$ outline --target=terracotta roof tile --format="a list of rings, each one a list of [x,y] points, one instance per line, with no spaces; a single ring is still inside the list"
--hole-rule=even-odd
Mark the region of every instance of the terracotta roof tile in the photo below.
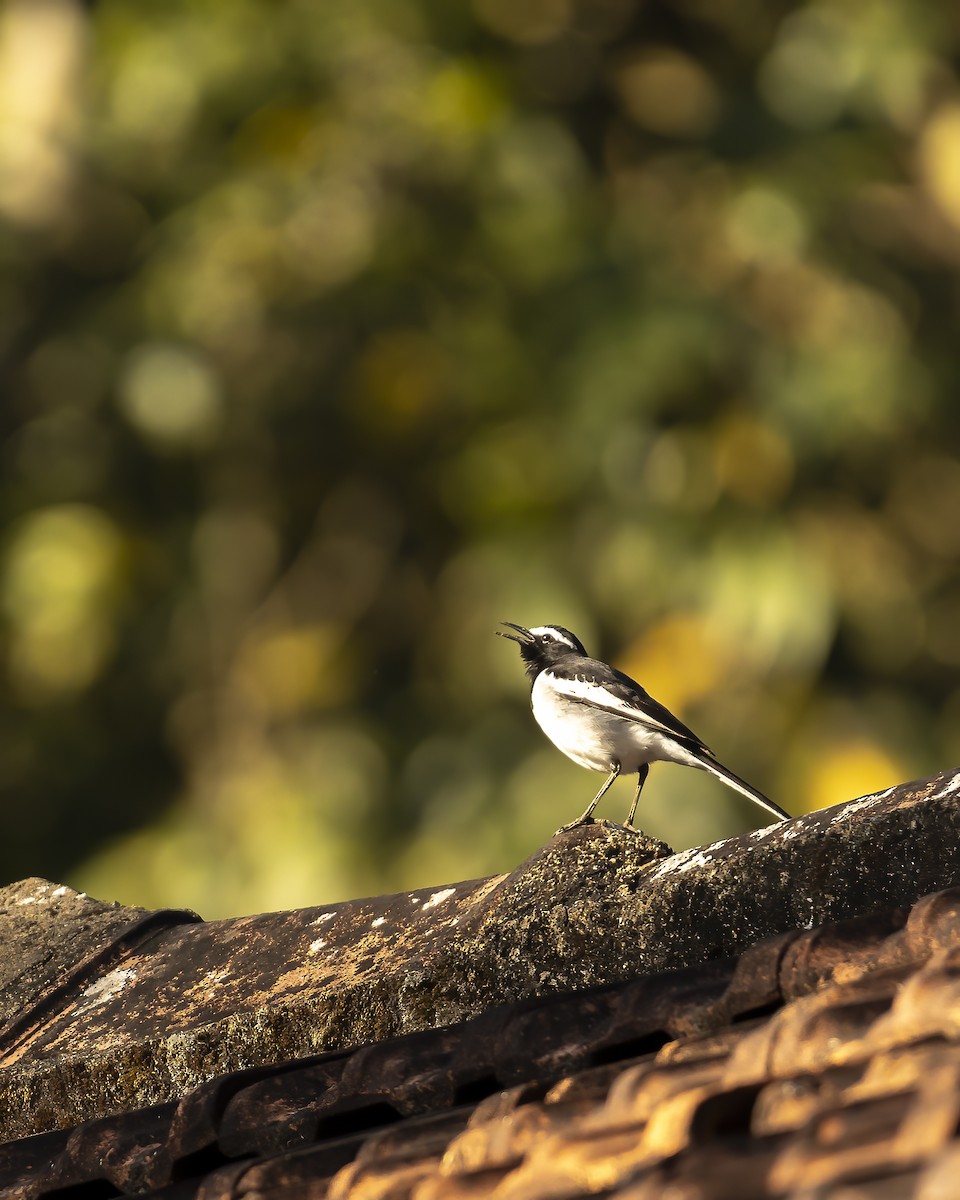
[[[954,882],[960,849],[960,772],[953,771],[682,854],[626,830],[602,824],[579,828],[555,839],[509,875],[328,906],[203,924],[192,914],[120,910],[36,880],[0,894],[0,957],[21,955],[23,989],[0,994],[10,1019],[0,1033],[0,1138],[181,1097],[198,1084],[256,1062],[267,1065],[462,1021],[506,1001],[575,990],[737,956],[733,984],[721,970],[699,975],[690,995],[631,992],[620,1009],[608,1001],[588,1022],[597,1031],[589,1048],[556,1040],[541,1027],[552,1015],[517,1021],[497,1036],[514,1040],[497,1051],[502,1082],[576,1062],[580,1065],[640,1052],[759,1013],[837,973],[876,971],[881,952],[892,968],[939,940],[951,944],[958,915],[954,901],[937,901],[944,911],[916,911],[904,938],[890,940],[919,896]],[[884,914],[849,947],[824,922],[870,910]],[[415,1087],[431,1092],[443,1083],[423,1072]],[[480,1076],[464,1087],[483,1089]]]
[[[435,1200],[482,1195],[504,1200],[594,1196],[767,1197],[947,1197],[955,1181],[960,1121],[960,1004],[951,963],[960,941],[953,919],[960,889],[922,900],[905,922],[867,918],[797,936],[809,949],[788,958],[776,938],[751,951],[753,967],[731,962],[505,1008],[450,1029],[420,1033],[357,1051],[237,1073],[205,1085],[181,1100],[0,1146],[0,1175],[10,1196],[91,1196],[90,1187],[183,1200],[188,1197],[329,1197],[333,1200]],[[770,972],[755,969],[764,951],[790,984],[776,1011],[643,1049],[650,1030],[684,1024],[687,1010],[723,1012],[722,979],[747,1014],[757,1008],[743,978],[752,973],[769,1006]],[[520,1072],[519,1042],[525,1038],[531,1047],[527,1081],[503,1086]],[[932,1008],[938,1011],[935,1037],[929,1032]]]
[[[613,1196],[635,1200],[953,1200],[960,1171],[960,888],[949,888],[904,907],[761,939],[738,956],[622,981],[595,990],[542,996],[495,1008],[454,1026],[413,1032],[367,1045],[224,1073],[181,1097],[0,1145],[0,1198],[93,1200],[121,1193],[167,1200],[446,1200],[549,1200]],[[118,966],[106,955],[102,980]],[[159,936],[167,954],[170,929]]]

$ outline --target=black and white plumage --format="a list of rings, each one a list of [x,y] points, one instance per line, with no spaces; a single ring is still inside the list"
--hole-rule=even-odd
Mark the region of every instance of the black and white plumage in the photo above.
[[[531,681],[531,703],[534,717],[548,738],[569,758],[587,768],[608,773],[607,780],[580,818],[565,829],[589,822],[600,799],[620,774],[638,774],[638,785],[626,823],[631,826],[651,762],[666,761],[705,770],[780,820],[789,820],[789,814],[718,762],[712,751],[696,735],[630,677],[602,661],[589,658],[580,640],[563,626],[547,625],[528,629],[509,622],[503,622],[513,633],[496,632],[518,643],[525,670]]]

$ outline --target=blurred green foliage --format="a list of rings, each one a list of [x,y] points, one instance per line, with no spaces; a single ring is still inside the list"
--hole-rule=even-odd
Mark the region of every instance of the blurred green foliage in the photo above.
[[[275,0],[10,0],[0,15],[0,367],[2,470],[0,773],[3,877],[41,873],[132,904],[194,906],[207,916],[312,903],[506,870],[582,808],[599,781],[559,756],[533,726],[516,648],[492,637],[498,620],[565,623],[685,717],[729,764],[793,811],[838,801],[960,760],[960,487],[957,331],[960,252],[960,24],[950,6],[915,0],[760,5],[726,0],[333,1]],[[704,776],[659,766],[644,792],[643,826],[680,847],[736,832],[758,815]],[[629,804],[629,783],[603,806],[617,820]]]

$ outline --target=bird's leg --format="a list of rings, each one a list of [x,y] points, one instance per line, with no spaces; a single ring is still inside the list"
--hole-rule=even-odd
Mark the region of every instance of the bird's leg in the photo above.
[[[617,763],[603,785],[582,815],[576,820],[562,827],[557,832],[562,833],[591,822],[593,812],[601,799],[620,774],[620,764]]]
[[[640,766],[638,774],[638,784],[631,808],[628,815],[626,822],[627,827],[632,827],[641,792],[649,772],[649,764],[644,763]]]

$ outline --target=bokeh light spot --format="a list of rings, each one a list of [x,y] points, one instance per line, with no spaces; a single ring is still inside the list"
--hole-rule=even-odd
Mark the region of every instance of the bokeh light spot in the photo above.
[[[809,780],[805,793],[806,808],[811,811],[889,787],[905,779],[905,766],[879,744],[864,737],[852,736],[842,742],[820,746],[817,754],[808,764]]]
[[[120,381],[119,402],[121,410],[134,428],[148,441],[159,447],[174,450],[207,448],[217,439],[222,417],[222,399],[218,378],[206,359],[190,347],[164,343],[147,343],[138,347],[128,356]]]
[[[768,261],[772,257],[789,257],[802,250],[807,237],[807,223],[797,204],[782,192],[763,187],[750,187],[740,193],[731,204],[727,218],[727,231],[731,248],[743,259]]]
[[[792,452],[787,440],[770,426],[745,417],[735,417],[720,425],[715,442],[715,471],[721,487],[742,502],[765,508],[777,502],[787,490],[793,477],[794,464]]]
[[[374,251],[377,211],[374,193],[370,187],[355,181],[339,180],[322,183],[311,189],[309,196],[288,217],[282,229],[281,250],[287,265],[296,273],[324,290],[352,277],[366,265]]]
[[[446,135],[452,149],[472,133],[486,130],[504,115],[505,105],[501,86],[490,71],[482,69],[478,64],[465,61],[455,61],[444,64],[433,76],[425,93],[424,119],[437,131]]]
[[[620,66],[616,73],[617,89],[626,110],[634,122],[644,128],[660,135],[680,137],[701,137],[712,128],[718,115],[719,96],[708,74],[693,60],[673,49],[644,50],[631,57]]]
[[[781,25],[776,43],[760,69],[760,89],[770,109],[786,123],[801,129],[813,129],[830,124],[841,114],[848,94],[859,79],[863,68],[863,53],[850,18],[837,7],[814,4],[787,16]]]
[[[252,633],[241,650],[236,667],[236,676],[250,700],[267,713],[274,716],[288,716],[310,707],[333,704],[344,700],[345,677],[332,660],[342,639],[342,632],[335,626],[318,624],[311,626],[299,626]]]
[[[680,712],[687,706],[708,695],[722,684],[729,665],[729,656],[713,632],[702,618],[692,614],[675,614],[652,625],[630,646],[618,661],[626,672],[640,681],[654,697],[662,699],[672,710]]]
[[[87,29],[81,5],[68,0],[10,0],[0,11],[0,212],[15,222],[34,228],[66,217],[73,172],[71,144],[77,125],[73,96],[85,55]]]
[[[925,126],[918,145],[919,165],[927,190],[944,214],[954,226],[960,227],[960,104],[950,103],[937,110]]]
[[[145,138],[154,144],[168,142],[177,138],[194,115],[201,96],[200,80],[189,69],[181,47],[177,46],[169,33],[161,28],[148,29],[142,26],[139,38],[132,39],[118,62],[109,97],[113,125],[118,135],[130,142]]]
[[[494,32],[513,42],[528,45],[546,42],[560,35],[568,25],[571,16],[569,0],[527,0],[523,3],[517,3],[513,0],[474,0],[474,8],[480,20]]]
[[[112,647],[121,540],[116,526],[99,510],[83,505],[65,505],[39,510],[23,520],[14,534],[3,564],[1,603],[10,629],[10,678],[22,699],[41,703],[84,689],[98,676]]]

